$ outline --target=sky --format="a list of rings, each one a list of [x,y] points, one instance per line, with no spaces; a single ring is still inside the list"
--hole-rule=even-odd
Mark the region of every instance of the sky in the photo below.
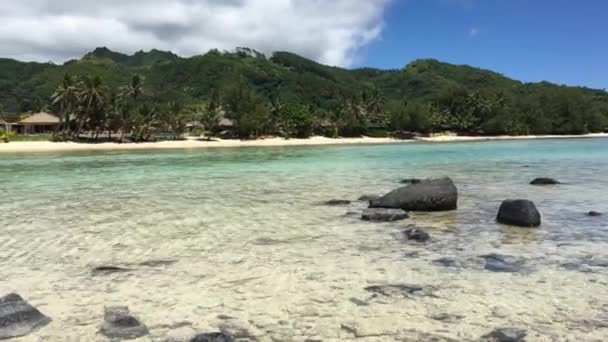
[[[153,49],[170,50],[183,56],[202,54],[211,49],[230,50],[241,46],[253,48],[268,54],[278,50],[294,52],[326,64],[348,67],[376,67],[386,69],[401,68],[417,58],[432,58],[451,63],[471,65],[493,70],[513,78],[525,81],[549,81],[562,84],[608,88],[608,1],[603,0],[269,0],[0,0],[0,56],[22,60],[61,63],[69,59],[77,58],[99,46],[126,53]]]

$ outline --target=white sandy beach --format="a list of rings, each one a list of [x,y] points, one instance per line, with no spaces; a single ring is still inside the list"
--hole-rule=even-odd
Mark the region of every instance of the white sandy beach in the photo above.
[[[227,140],[217,139],[210,141],[191,139],[186,140],[121,144],[117,143],[101,143],[97,144],[85,143],[40,141],[0,143],[0,153],[47,152],[76,151],[117,150],[177,149],[249,147],[311,146],[328,145],[382,144],[409,143],[418,141],[427,142],[462,142],[508,140],[543,139],[603,138],[608,138],[608,133],[600,133],[598,134],[576,135],[519,136],[468,136],[440,135],[429,137],[421,137],[414,140],[401,140],[390,138],[373,138],[369,137],[353,138],[330,138],[317,136],[306,139],[296,139],[270,138],[254,140]]]

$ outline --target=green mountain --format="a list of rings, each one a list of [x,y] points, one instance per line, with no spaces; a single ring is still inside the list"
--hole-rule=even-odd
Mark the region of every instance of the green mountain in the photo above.
[[[424,120],[418,113],[427,113],[421,108],[430,106],[447,114],[452,123],[443,125],[461,130],[483,129],[488,132],[511,132],[560,133],[604,130],[608,124],[608,93],[604,90],[561,86],[549,83],[523,83],[494,72],[468,66],[454,65],[433,60],[417,60],[399,70],[383,70],[368,68],[352,70],[323,65],[292,53],[278,52],[268,58],[250,49],[241,48],[232,54],[213,50],[204,55],[184,59],[170,52],[154,50],[127,55],[99,47],[79,60],[73,60],[61,65],[22,62],[0,58],[0,105],[6,112],[23,112],[47,103],[50,96],[65,74],[102,77],[107,87],[115,89],[128,82],[133,75],[142,75],[151,100],[160,103],[176,100],[186,104],[207,101],[214,92],[243,80],[261,95],[268,98],[280,96],[282,101],[305,105],[316,111],[332,111],[347,99],[358,98],[364,94],[379,93],[386,112],[407,117],[401,121]]]

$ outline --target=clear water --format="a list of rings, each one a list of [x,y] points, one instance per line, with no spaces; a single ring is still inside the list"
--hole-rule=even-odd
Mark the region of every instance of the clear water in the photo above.
[[[171,334],[213,331],[230,319],[260,341],[374,341],[448,339],[471,341],[498,327],[516,327],[528,330],[530,341],[604,341],[608,335],[608,218],[586,216],[589,210],[608,212],[608,139],[466,143],[197,150],[0,155],[0,295],[16,291],[54,320],[50,325],[21,340],[97,340],[104,305],[126,305],[148,325],[152,335],[139,340],[165,341]],[[366,204],[355,201],[362,194],[382,194],[397,187],[401,178],[452,176],[460,191],[459,211],[449,213],[413,214],[409,220],[387,224],[367,223],[345,213],[362,211]],[[500,202],[507,198],[527,198],[535,201],[543,215],[543,226],[537,230],[510,228],[493,222]],[[495,273],[485,270],[480,254],[501,253],[525,260],[524,268],[518,273]],[[423,285],[432,295],[374,296],[364,287],[387,284]],[[429,244],[417,245],[402,241],[401,230],[412,225],[429,230],[433,238]],[[117,265],[133,269],[128,272],[93,277],[91,269],[100,265]],[[528,181],[539,176],[555,177],[566,184],[554,187],[531,187]],[[354,200],[348,207],[326,207],[318,203],[332,199]],[[461,267],[445,268],[432,261],[444,257],[455,259]],[[138,263],[162,259],[176,260],[175,264],[143,266]]]

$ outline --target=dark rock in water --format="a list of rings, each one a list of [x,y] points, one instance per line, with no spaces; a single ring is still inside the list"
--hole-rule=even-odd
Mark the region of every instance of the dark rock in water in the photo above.
[[[431,319],[444,322],[454,322],[462,320],[462,319],[466,317],[459,315],[455,315],[444,313],[434,315],[430,316]]]
[[[128,339],[135,339],[147,335],[148,331],[147,327],[139,321],[139,319],[132,315],[127,306],[115,306],[111,307],[106,307],[104,313],[104,321],[101,326],[100,333],[109,338]]]
[[[232,336],[225,334],[217,332],[215,333],[205,333],[196,335],[195,337],[190,340],[190,342],[234,342],[235,340]]]
[[[375,195],[364,195],[360,197],[359,196],[358,201],[364,202],[367,202],[375,200],[379,198],[381,196]]]
[[[402,184],[418,184],[422,182],[422,180],[420,179],[415,178],[411,178],[409,179],[404,179],[399,182]]]
[[[371,201],[370,208],[399,208],[408,211],[419,211],[424,212],[457,210],[457,202],[458,198],[457,189],[453,182],[450,178],[441,178],[443,179],[426,180],[397,189],[383,196],[376,200]]]
[[[99,267],[95,267],[92,271],[92,275],[94,276],[98,276],[109,275],[115,273],[122,273],[131,271],[131,269],[117,266],[97,266]]]
[[[12,293],[0,298],[0,340],[23,336],[27,335],[48,324],[52,320],[43,314],[24,300],[17,294]]]
[[[593,273],[594,271],[590,266],[582,263],[572,262],[569,262],[559,265],[563,268],[570,271],[576,271],[584,273]]]
[[[363,210],[361,217],[363,221],[384,222],[392,222],[402,220],[409,218],[408,213],[400,209],[392,209],[374,208]]]
[[[527,335],[527,332],[524,330],[512,328],[499,328],[486,335],[482,337],[482,341],[489,342],[524,342]]]
[[[332,199],[334,200],[330,200],[324,203],[324,205],[333,206],[339,206],[350,205],[351,203],[352,202],[348,200]]]
[[[537,178],[530,182],[531,185],[556,185],[561,184],[560,182],[552,178]]]
[[[365,287],[366,291],[388,297],[408,297],[415,294],[428,294],[428,290],[421,286],[415,285],[395,284],[390,285],[378,285]]]
[[[496,254],[481,255],[480,258],[485,259],[485,269],[489,271],[495,272],[499,272],[512,273],[519,272],[522,268],[523,262],[513,257],[509,256],[502,255]]]
[[[168,266],[177,263],[177,260],[171,259],[160,259],[156,260],[150,260],[142,262],[138,265],[142,266],[151,267]]]
[[[598,217],[603,215],[602,213],[595,211],[590,211],[588,214],[588,216],[593,217]]]
[[[369,303],[356,298],[350,298],[349,301],[354,304],[358,306],[369,306]]]
[[[344,217],[355,217],[359,218],[361,215],[361,213],[359,212],[350,211],[346,213],[345,212]]]
[[[497,221],[504,224],[523,227],[538,227],[541,223],[541,216],[534,203],[528,200],[505,200],[501,205],[497,217]]]
[[[430,235],[426,232],[423,230],[416,228],[411,228],[404,231],[403,234],[408,240],[411,240],[422,243],[426,242],[430,239]]]
[[[457,260],[445,257],[444,257],[432,261],[433,264],[445,267],[458,267],[461,265],[460,264]]]

